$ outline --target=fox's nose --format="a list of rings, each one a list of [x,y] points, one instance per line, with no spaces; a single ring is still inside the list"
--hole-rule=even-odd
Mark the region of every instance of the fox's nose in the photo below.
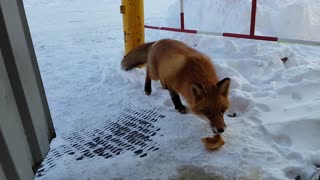
[[[224,129],[222,128],[220,128],[216,130],[220,133],[223,133],[224,131]]]

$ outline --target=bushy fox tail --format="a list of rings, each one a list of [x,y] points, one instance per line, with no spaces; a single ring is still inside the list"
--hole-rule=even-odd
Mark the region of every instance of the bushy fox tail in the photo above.
[[[123,58],[121,63],[122,69],[124,69],[126,71],[130,70],[141,65],[146,64],[150,47],[155,43],[155,41],[153,42],[149,42],[144,44],[137,47],[131,51]]]

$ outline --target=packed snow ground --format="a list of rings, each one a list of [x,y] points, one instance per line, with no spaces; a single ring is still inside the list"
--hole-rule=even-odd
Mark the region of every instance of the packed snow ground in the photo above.
[[[232,82],[230,94],[231,106],[226,114],[238,114],[235,118],[225,116],[227,130],[223,135],[227,144],[217,151],[208,152],[201,143],[200,138],[211,135],[210,129],[206,122],[191,114],[182,115],[175,112],[168,92],[162,90],[158,82],[153,83],[153,94],[149,97],[145,96],[143,90],[145,69],[139,69],[127,72],[120,70],[120,62],[123,56],[123,45],[122,20],[119,11],[120,1],[106,0],[87,1],[83,0],[54,1],[44,0],[25,0],[24,2],[41,72],[56,130],[58,136],[52,141],[50,153],[59,154],[52,164],[37,179],[204,179],[293,179],[299,177],[303,179],[318,178],[320,165],[320,52],[318,47],[284,44],[216,37],[180,34],[150,30],[146,30],[146,41],[164,38],[173,38],[181,40],[211,57],[220,77],[230,77]],[[151,139],[160,149],[142,158],[129,151],[123,151],[118,155],[108,159],[98,156],[78,160],[70,153],[63,153],[69,142],[66,136],[73,134],[86,138],[83,134],[99,129],[106,123],[112,122],[128,107],[132,109],[158,109],[163,118],[154,123],[155,128],[162,129]],[[264,16],[258,17],[257,28],[258,33],[300,39],[319,40],[319,1],[275,1],[260,1],[258,12]],[[247,22],[250,10],[250,1],[236,1],[232,0],[222,1],[186,1],[186,11],[187,27],[191,27],[220,32],[248,32]],[[177,4],[174,0],[146,1],[146,23],[153,25],[177,25],[179,14]],[[295,17],[295,22],[288,23],[288,17]],[[284,64],[281,58],[289,58]]]

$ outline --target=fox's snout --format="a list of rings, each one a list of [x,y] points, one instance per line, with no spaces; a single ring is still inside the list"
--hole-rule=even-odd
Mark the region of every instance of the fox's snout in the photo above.
[[[224,132],[225,128],[218,128],[212,127],[212,131],[215,133],[220,133],[220,134]]]
[[[219,119],[221,120],[211,121],[210,122],[211,127],[214,132],[223,133],[225,131],[226,127],[225,123],[223,119]]]
[[[220,133],[223,133],[224,132],[224,128],[220,128],[216,130]]]

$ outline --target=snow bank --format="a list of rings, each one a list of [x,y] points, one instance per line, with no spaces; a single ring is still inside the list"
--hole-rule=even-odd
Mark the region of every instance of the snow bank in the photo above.
[[[320,1],[308,0],[305,1],[301,0],[258,0],[256,27],[256,34],[258,35],[275,36],[284,38],[301,39],[320,41],[320,37],[318,34],[320,31]],[[189,0],[184,0],[185,4],[185,14],[186,28],[217,32],[223,32],[244,33],[248,34],[250,24],[251,4],[251,0],[203,0],[199,1]],[[167,19],[170,26],[179,27],[179,0],[174,5],[170,7],[170,14]]]

